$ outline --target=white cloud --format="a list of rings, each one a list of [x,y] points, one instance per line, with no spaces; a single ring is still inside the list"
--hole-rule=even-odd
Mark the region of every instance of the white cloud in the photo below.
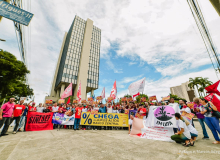
[[[164,76],[175,76],[190,69],[193,69],[205,64],[211,64],[202,40],[188,7],[186,1],[168,0],[159,0],[155,1],[151,0],[142,0],[138,1],[132,0],[115,0],[111,1],[89,0],[66,0],[65,2],[56,0],[39,1],[32,1],[32,12],[34,16],[29,27],[31,31],[31,52],[27,52],[28,65],[31,72],[29,79],[30,84],[36,94],[40,94],[42,96],[36,96],[36,101],[39,102],[43,101],[44,97],[49,90],[60,49],[64,33],[69,30],[71,24],[76,14],[84,19],[90,18],[94,21],[94,25],[102,29],[101,46],[101,60],[106,62],[107,67],[117,73],[123,73],[123,68],[118,68],[112,59],[112,55],[108,55],[112,43],[118,43],[117,58],[126,56],[131,60],[128,64],[132,65],[133,61],[137,62],[140,66],[145,68],[146,63],[151,65]],[[219,30],[220,26],[220,19],[209,1],[201,0],[200,2],[209,29],[215,43],[219,48],[220,40],[220,34]],[[0,27],[0,38],[8,40],[5,42],[0,42],[0,47],[11,52],[20,58],[16,38],[14,33],[14,29],[12,21],[3,18]],[[146,83],[158,85],[156,89],[154,87],[149,94],[154,94],[160,92],[161,95],[167,93],[172,79],[168,80],[163,78],[159,81]],[[129,83],[133,80],[128,78],[121,81]],[[166,87],[158,84],[163,82],[166,84]],[[207,74],[212,78],[214,74]],[[116,73],[112,79],[117,78]]]

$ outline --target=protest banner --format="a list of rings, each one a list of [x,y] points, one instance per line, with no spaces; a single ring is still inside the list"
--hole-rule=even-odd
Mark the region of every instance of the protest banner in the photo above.
[[[81,116],[81,120],[80,124],[83,125],[100,126],[109,126],[124,127],[128,127],[128,116],[127,114],[113,113],[104,113],[92,114],[88,112],[83,112]]]
[[[97,114],[98,114],[98,110],[92,110],[91,113],[92,115]]]
[[[53,126],[52,121],[53,114],[52,112],[48,113],[31,112],[28,112],[27,117],[26,127],[25,130],[28,131],[34,131],[49,130],[53,130]]]
[[[187,105],[190,109],[194,109],[194,104],[196,103],[192,102],[188,102]]]
[[[173,129],[172,127],[168,127],[148,126],[144,125],[146,124],[145,121],[147,121],[142,119],[136,118],[133,119],[131,134],[130,132],[130,136],[133,137],[137,137],[149,139],[164,141],[173,142],[170,137],[173,135],[174,135]]]
[[[196,115],[192,113],[182,112],[181,116],[184,117],[185,117],[189,120],[193,120],[191,119]]]
[[[173,140],[171,140],[171,136],[174,135],[173,128],[159,127],[145,127],[141,129],[141,138],[144,138],[157,140],[164,141],[173,142]]]
[[[150,96],[149,99],[151,101],[155,101],[156,100],[157,101],[156,95],[152,96]]]
[[[141,102],[146,102],[146,97],[142,97],[141,100]]]
[[[107,101],[110,102],[115,99],[113,97],[109,97],[108,96]]]
[[[62,113],[55,113],[53,114],[52,123],[62,125],[74,125],[75,117],[75,115],[74,114],[70,116],[67,115]]]
[[[81,103],[87,103],[87,101],[85,100],[81,100]]]
[[[166,96],[168,97],[163,97],[161,101],[166,101],[170,100],[170,96]]]
[[[143,115],[142,117],[138,112],[136,112],[135,117],[141,119],[143,119]]]
[[[73,100],[73,103],[76,104],[78,103],[78,100]]]
[[[65,102],[65,100],[63,99],[59,99],[58,102],[58,104],[64,104]]]
[[[125,109],[125,114],[129,114],[129,110],[127,109]]]
[[[177,103],[174,103],[174,104],[167,106],[151,106],[149,112],[148,117],[145,122],[147,127],[155,126],[162,127],[172,127],[172,128],[176,127],[176,124],[175,113],[180,113],[180,111],[179,107]]]
[[[26,100],[26,97],[20,97],[20,100]]]
[[[128,102],[132,102],[133,101],[132,97],[128,97],[127,100]]]
[[[52,104],[53,102],[53,100],[47,99],[46,99],[45,103],[48,104]]]
[[[93,101],[93,99],[94,98],[90,97],[89,96],[88,101]]]
[[[127,101],[127,99],[128,98],[124,97],[122,98],[121,99],[122,103],[123,102]]]
[[[102,100],[103,99],[102,96],[98,96],[97,98],[96,96],[96,100]]]

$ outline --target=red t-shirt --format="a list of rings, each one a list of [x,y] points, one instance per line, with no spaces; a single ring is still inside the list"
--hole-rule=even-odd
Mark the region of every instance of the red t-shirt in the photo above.
[[[13,112],[14,116],[15,117],[19,117],[25,109],[25,106],[23,105],[18,104],[14,105],[14,114]]]
[[[50,106],[48,106],[48,108],[50,111],[51,112],[52,111],[52,107]]]
[[[75,114],[75,118],[81,119],[79,118],[81,118],[82,108],[77,107],[75,110],[76,111]]]
[[[30,110],[35,111],[36,111],[36,107],[28,106],[28,111],[32,111]]]
[[[146,116],[146,110],[147,112],[146,108],[142,108],[139,110],[145,113],[139,114],[142,116]]]

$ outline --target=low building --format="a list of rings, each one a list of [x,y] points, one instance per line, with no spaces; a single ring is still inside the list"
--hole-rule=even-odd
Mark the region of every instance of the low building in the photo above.
[[[187,83],[182,83],[181,85],[172,87],[170,88],[171,94],[176,95],[179,97],[187,100],[187,102],[192,102],[194,97],[195,97],[195,93],[194,90],[189,88],[188,86],[189,82],[185,82]]]

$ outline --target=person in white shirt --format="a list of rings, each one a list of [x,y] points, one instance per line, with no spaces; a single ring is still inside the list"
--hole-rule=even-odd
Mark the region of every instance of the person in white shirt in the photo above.
[[[191,139],[191,135],[189,130],[186,125],[186,123],[181,120],[181,115],[179,113],[175,113],[175,117],[177,121],[178,131],[178,132],[171,136],[171,139],[175,141],[176,143],[180,143],[185,142],[184,146],[187,147],[189,147],[190,144],[189,141]]]
[[[110,103],[108,103],[107,108],[107,113],[114,113],[112,111],[112,107]]]
[[[52,108],[52,112],[54,112],[55,113],[59,111],[59,106],[58,108],[57,103],[54,103],[54,106]],[[53,129],[55,129],[59,126],[57,124],[54,124]]]
[[[37,109],[36,113],[37,112],[43,113],[43,111],[45,108],[46,107],[42,107],[42,103],[41,102],[37,108]]]
[[[52,112],[58,112],[59,106],[58,108],[57,103],[54,103],[54,106],[52,108]]]
[[[188,124],[187,127],[189,130],[191,135],[190,144],[192,146],[194,146],[196,139],[196,138],[198,135],[198,131],[190,124]]]
[[[113,108],[112,113],[119,113],[119,112],[114,104]]]

